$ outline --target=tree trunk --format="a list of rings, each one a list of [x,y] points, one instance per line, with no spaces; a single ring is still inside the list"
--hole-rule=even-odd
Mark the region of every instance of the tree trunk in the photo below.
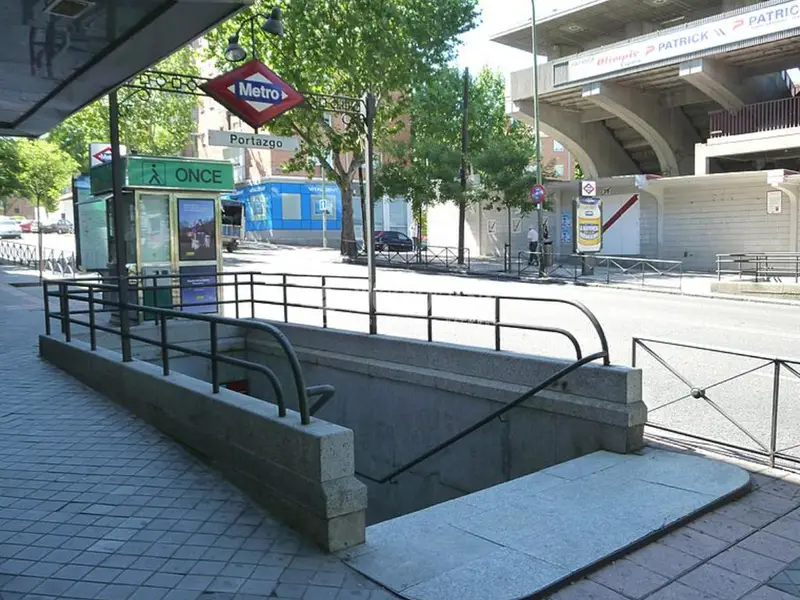
[[[341,235],[340,251],[343,256],[347,256],[353,259],[357,258],[358,250],[355,235],[354,225],[353,202],[352,177],[345,177],[339,180],[339,184],[342,200]]]

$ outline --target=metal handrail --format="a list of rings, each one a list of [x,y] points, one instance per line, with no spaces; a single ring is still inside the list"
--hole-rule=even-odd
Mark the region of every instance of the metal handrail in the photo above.
[[[240,315],[242,305],[250,305],[250,315],[254,318],[256,305],[277,306],[282,308],[284,322],[289,322],[289,308],[322,311],[322,328],[328,328],[328,316],[333,313],[369,316],[368,311],[351,308],[331,307],[327,301],[327,292],[367,292],[366,288],[329,285],[327,280],[342,281],[366,281],[367,277],[359,276],[242,272],[216,273],[214,283],[206,283],[194,287],[211,287],[222,288],[232,286],[236,292],[235,299],[193,303],[192,306],[218,306],[235,305],[237,319]],[[609,348],[605,332],[594,314],[580,302],[564,299],[517,296],[498,296],[483,294],[452,293],[386,289],[376,291],[377,296],[398,295],[427,297],[427,309],[425,314],[377,311],[375,316],[427,321],[427,342],[433,342],[433,323],[440,322],[480,325],[495,328],[495,351],[502,351],[501,334],[503,329],[534,331],[559,335],[567,339],[575,350],[576,358],[580,359],[584,354],[576,337],[565,329],[553,327],[502,322],[502,302],[520,301],[538,303],[562,304],[579,310],[589,321],[597,335],[602,350],[609,355]],[[494,320],[437,316],[433,314],[433,298],[456,298],[494,300]],[[171,274],[167,275],[130,276],[128,280],[142,283],[153,282],[153,286],[138,287],[138,291],[173,290],[189,287],[184,284],[155,285],[156,280],[182,279],[193,275]],[[293,290],[313,290],[321,292],[321,304],[289,301],[289,292]],[[255,288],[274,288],[282,291],[280,300],[255,299]],[[240,300],[238,292],[240,285],[250,289],[250,298]],[[321,284],[289,283],[292,279],[309,280],[319,279]],[[257,278],[274,278],[275,282],[264,281]],[[610,365],[610,357],[604,364]],[[233,281],[224,282],[223,277]],[[151,311],[149,306],[144,312]]]
[[[471,257],[469,248],[464,248],[464,263],[458,262],[458,249],[453,247],[435,246],[427,245],[423,248],[416,247],[412,250],[406,251],[376,250],[375,255],[376,259],[381,259],[390,264],[398,263],[406,265],[441,265],[448,269],[452,267],[465,267],[468,272],[471,268]],[[361,249],[358,255],[360,261],[366,256],[365,250]]]
[[[709,113],[709,123],[710,137],[713,138],[775,130],[800,126],[800,97],[795,96],[787,98],[767,101],[745,105],[735,111],[720,110]]]
[[[217,329],[219,324],[264,332],[273,337],[285,352],[293,374],[302,424],[310,424],[309,396],[331,397],[335,391],[332,386],[314,386],[307,389],[299,359],[289,340],[278,328],[265,322],[227,318],[214,315],[195,314],[169,309],[95,298],[94,291],[117,292],[117,286],[99,283],[73,281],[67,282],[57,282],[59,292],[53,293],[48,290],[48,282],[44,281],[46,335],[51,335],[50,319],[60,319],[64,328],[67,341],[71,341],[70,323],[89,327],[92,350],[96,350],[96,330],[117,334],[121,337],[160,347],[162,351],[162,364],[165,376],[169,374],[168,349],[210,359],[212,363],[212,385],[214,394],[219,392],[217,363],[222,362],[262,373],[269,378],[276,392],[279,416],[286,417],[286,409],[280,384],[276,375],[264,365],[219,354],[217,350]],[[121,310],[158,314],[161,318],[160,341],[96,324],[94,304],[116,307]],[[184,319],[209,323],[211,331],[211,352],[207,353],[169,343],[167,339],[167,317]],[[89,321],[79,321],[70,315],[69,300],[89,302]],[[49,307],[49,300],[52,296],[60,299],[60,310],[54,313]],[[70,286],[86,290],[86,295],[70,293]]]
[[[576,358],[581,359],[583,354],[576,337],[568,331],[560,328],[509,323],[502,323],[500,319],[501,311],[500,301],[524,301],[567,305],[577,309],[587,317],[598,336],[603,352],[607,357],[604,363],[607,367],[610,363],[608,343],[603,329],[596,317],[586,306],[579,302],[565,299],[513,296],[498,296],[479,294],[468,294],[461,292],[446,293],[442,292],[428,292],[408,290],[376,290],[376,294],[389,294],[415,296],[424,296],[428,298],[428,314],[421,315],[387,312],[376,312],[377,316],[409,319],[424,320],[428,321],[428,341],[432,343],[432,322],[444,322],[490,326],[495,327],[495,350],[500,351],[500,332],[502,328],[536,331],[561,335],[569,340],[576,352]],[[437,297],[444,298],[467,298],[495,300],[495,321],[487,320],[433,316],[432,311],[432,299]],[[367,315],[367,311],[344,308],[336,308],[293,302],[289,302],[285,295],[283,301],[257,300],[259,304],[282,306],[286,316],[286,309],[291,308],[313,309],[346,314]],[[257,282],[256,285],[280,288],[284,290],[299,289],[350,292],[363,290],[343,287],[319,286],[298,284]]]
[[[556,373],[503,407],[494,411],[473,425],[465,429],[388,474],[379,478],[356,472],[358,476],[377,484],[385,484],[414,467],[437,454],[506,413],[579,368],[600,358],[607,359],[607,354],[603,352],[598,352],[576,361]]]

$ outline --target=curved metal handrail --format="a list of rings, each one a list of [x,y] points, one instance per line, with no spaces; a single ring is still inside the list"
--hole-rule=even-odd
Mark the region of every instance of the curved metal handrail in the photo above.
[[[97,299],[92,301],[104,305],[111,305],[130,310],[161,315],[165,317],[179,318],[265,332],[276,340],[285,353],[294,377],[302,424],[306,425],[310,423],[307,388],[299,359],[290,341],[277,327],[262,321],[236,319],[210,315],[195,314],[163,308],[141,305],[118,301],[114,302]],[[118,292],[117,286],[100,283],[70,282],[58,282],[60,298],[62,288],[72,286],[88,290],[98,290],[110,292]],[[134,339],[130,333],[118,332],[122,336]],[[286,416],[284,406],[280,416]],[[73,299],[87,300],[77,296]],[[71,295],[67,291],[67,298]]]

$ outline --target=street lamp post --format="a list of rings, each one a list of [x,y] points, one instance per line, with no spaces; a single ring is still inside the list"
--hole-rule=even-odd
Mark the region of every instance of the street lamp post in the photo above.
[[[374,126],[377,113],[377,99],[373,93],[368,93],[362,98],[302,92],[310,105],[324,112],[334,112],[350,117],[357,116],[361,118],[365,131],[366,190],[364,221],[366,221],[365,244],[367,251],[369,334],[377,334],[376,269],[375,261],[373,204],[374,192]],[[249,24],[251,32],[251,56],[256,58],[255,30],[253,24],[256,18],[267,18],[260,29],[266,33],[282,37],[284,32],[281,9],[273,8],[269,16],[257,12],[243,21],[236,34],[230,37],[224,55],[229,62],[240,62],[246,58],[247,53],[239,42],[239,37],[244,26]]]
[[[540,123],[539,98],[538,65],[537,38],[536,33],[536,9],[535,4],[536,0],[531,0],[532,27],[531,38],[532,36],[533,70],[533,103],[536,146],[536,181],[540,186],[543,182],[541,154]],[[538,265],[539,277],[543,277],[545,272],[543,257],[544,242],[543,235],[543,223],[544,197],[538,207],[538,250],[539,256]]]

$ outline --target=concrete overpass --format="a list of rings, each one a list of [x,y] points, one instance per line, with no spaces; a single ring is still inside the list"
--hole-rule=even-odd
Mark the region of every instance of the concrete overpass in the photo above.
[[[538,53],[546,52],[550,60],[539,67],[542,131],[559,139],[578,158],[587,176],[597,177],[636,173],[652,173],[670,176],[694,173],[695,145],[710,138],[709,112],[722,109],[734,111],[752,103],[789,97],[790,85],[784,70],[800,65],[800,1],[753,3],[687,1],[683,2],[635,3],[628,0],[597,0],[582,7],[543,19],[537,26]],[[511,94],[517,118],[532,119],[532,69],[512,74]],[[530,23],[495,37],[496,42],[531,51]]]

